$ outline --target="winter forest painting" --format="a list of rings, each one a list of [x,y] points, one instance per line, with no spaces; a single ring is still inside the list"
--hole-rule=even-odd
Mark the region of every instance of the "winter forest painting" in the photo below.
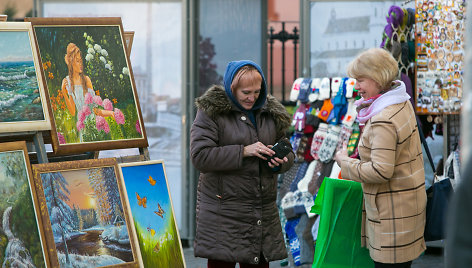
[[[144,267],[151,267],[172,268],[185,267],[185,264],[177,226],[173,212],[172,202],[162,161],[147,161],[134,163],[119,164],[126,190],[126,192],[136,231]]]
[[[99,267],[134,262],[133,248],[130,239],[125,212],[122,203],[114,166],[107,166],[88,168],[85,163],[83,168],[70,169],[53,172],[45,172],[40,175],[44,197],[48,213],[58,260],[60,267]],[[94,160],[84,160],[90,163]],[[56,165],[65,163],[52,163]]]
[[[1,219],[0,238],[0,262],[3,267],[45,267],[45,258],[37,219],[34,207],[29,181],[30,173],[27,168],[24,153],[21,149],[14,151],[5,151],[0,153],[0,191],[1,195],[0,202],[0,215]]]

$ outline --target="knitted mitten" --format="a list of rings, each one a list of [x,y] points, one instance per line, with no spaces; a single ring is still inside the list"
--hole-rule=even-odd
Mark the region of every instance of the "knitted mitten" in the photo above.
[[[321,108],[319,114],[318,112],[318,117],[324,121],[327,122],[327,120],[333,108],[334,107],[331,99],[325,99],[323,105]]]
[[[326,77],[321,80],[321,81],[318,100],[319,99],[322,100],[329,99],[330,97],[331,87],[330,83],[330,79]]]
[[[347,147],[348,153],[348,155],[352,155],[352,154],[356,148],[358,143],[360,133],[359,126],[358,124],[354,124],[353,127],[352,133],[349,139]]]
[[[294,132],[290,138],[290,142],[292,146],[293,152],[296,153],[298,149],[300,142],[301,138],[303,135],[303,133],[299,132]]]
[[[313,78],[310,86],[311,90],[310,95],[309,93],[308,98],[310,103],[315,101],[318,100],[319,95],[319,91],[321,83],[321,79],[319,78]]]
[[[313,263],[314,253],[314,249],[312,240],[308,241],[304,239],[304,232],[306,227],[308,223],[308,218],[306,214],[304,214],[300,216],[300,220],[298,224],[296,225],[295,230],[296,234],[299,239],[300,245],[300,263],[303,264],[311,264]]]
[[[337,145],[341,128],[340,126],[332,126],[328,131],[327,135],[322,144],[318,153],[320,161],[324,162],[325,163],[331,160],[332,158]]]
[[[310,164],[309,164],[304,177],[298,182],[297,188],[302,192],[308,192],[308,184],[313,176],[315,170],[316,164],[317,166],[318,161],[311,161]]]
[[[302,103],[306,103],[309,101],[308,97],[311,91],[310,84],[311,86],[311,79],[309,78],[304,78],[300,84],[300,87],[299,94],[297,99],[301,101]]]
[[[300,103],[293,116],[292,126],[294,126],[296,131],[301,131],[303,130],[305,126],[306,114],[306,104],[304,103]]]
[[[317,130],[314,134],[310,150],[310,153],[316,161],[317,160],[319,159],[318,152],[322,144],[324,139],[326,136],[328,128],[328,125],[325,123],[320,123]]]
[[[290,98],[289,96],[290,101],[294,101],[293,102],[297,101],[300,89],[300,85],[303,80],[303,78],[297,78],[293,83],[290,93]]]
[[[352,126],[357,116],[356,106],[354,104],[355,98],[354,100],[353,98],[348,100],[348,104],[347,111],[342,121],[343,124],[348,126]]]
[[[353,78],[348,78],[346,82],[346,95],[345,93],[346,98],[351,98],[353,97],[353,93],[356,82],[357,81]]]
[[[331,83],[331,97],[336,96],[339,90],[343,80],[341,77],[333,77]]]
[[[344,143],[348,144],[349,140],[353,130],[353,128],[349,126],[343,125],[342,126],[342,127],[339,139],[337,144],[336,151],[336,152],[342,149],[342,147]]]
[[[300,244],[299,239],[295,231],[295,227],[299,222],[300,218],[295,218],[293,219],[287,220],[287,222],[285,226],[285,230],[287,238],[289,239],[290,249],[294,262],[296,266],[300,266],[301,265],[300,258]]]

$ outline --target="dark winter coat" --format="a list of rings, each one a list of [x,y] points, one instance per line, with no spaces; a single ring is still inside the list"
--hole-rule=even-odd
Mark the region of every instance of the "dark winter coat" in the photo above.
[[[243,157],[243,147],[259,141],[266,145],[273,145],[279,140],[284,138],[286,129],[290,126],[291,119],[285,109],[274,97],[268,96],[262,108],[254,111],[257,130],[247,117],[229,98],[222,86],[214,86],[196,100],[197,114],[191,129],[191,159],[194,165],[201,173],[198,182],[196,216],[196,236],[194,244],[194,256],[218,260],[257,264],[262,252],[267,261],[286,258],[287,254],[276,204],[277,186],[276,175],[261,158],[253,157]],[[288,155],[289,162],[282,165],[278,173],[287,171],[293,163],[294,153]]]

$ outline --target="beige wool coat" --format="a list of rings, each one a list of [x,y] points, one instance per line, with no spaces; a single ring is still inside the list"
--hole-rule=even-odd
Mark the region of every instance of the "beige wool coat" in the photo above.
[[[350,158],[341,162],[341,174],[343,178],[355,181],[361,182],[363,190],[365,211],[363,209],[362,244],[368,248],[372,259],[377,262],[386,263],[399,263],[406,262],[416,259],[426,248],[424,238],[426,200],[424,166],[420,139],[414,111],[410,101],[388,106],[368,120],[365,125],[358,146],[360,160]]]

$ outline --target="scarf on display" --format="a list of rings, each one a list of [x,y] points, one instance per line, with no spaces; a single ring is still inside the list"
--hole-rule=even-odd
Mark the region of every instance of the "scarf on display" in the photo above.
[[[406,88],[404,83],[399,80],[395,80],[392,88],[386,92],[370,98],[366,100],[362,98],[354,102],[357,107],[358,114],[357,117],[361,124],[365,124],[370,118],[379,113],[385,108],[391,105],[402,103],[410,99],[410,96],[406,92]]]

